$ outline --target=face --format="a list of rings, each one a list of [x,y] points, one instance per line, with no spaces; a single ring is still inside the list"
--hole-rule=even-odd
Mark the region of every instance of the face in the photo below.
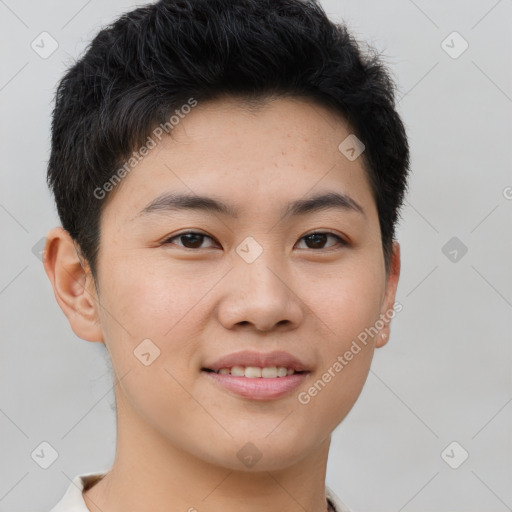
[[[365,329],[382,325],[382,318],[393,308],[400,258],[396,243],[391,274],[385,272],[378,216],[361,157],[351,161],[337,147],[351,132],[349,125],[322,107],[303,99],[278,99],[251,113],[233,98],[197,105],[123,180],[105,206],[102,216],[97,282],[99,292],[97,318],[117,376],[122,379],[116,392],[127,417],[132,416],[168,441],[200,459],[232,469],[240,469],[244,450],[262,455],[257,469],[278,470],[293,464],[325,442],[356,401],[366,379],[375,347],[385,343],[388,327],[363,341]],[[177,195],[191,198],[177,202]],[[213,371],[238,366],[242,369]]]

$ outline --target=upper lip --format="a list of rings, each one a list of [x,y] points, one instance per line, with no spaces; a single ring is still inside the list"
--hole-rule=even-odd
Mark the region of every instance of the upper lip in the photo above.
[[[265,353],[253,351],[240,351],[224,356],[212,363],[204,366],[204,369],[208,369],[217,371],[223,368],[231,368],[234,366],[240,366],[245,367],[249,366],[260,367],[283,367],[290,368],[296,371],[309,371],[308,366],[298,358],[284,351],[276,351]]]

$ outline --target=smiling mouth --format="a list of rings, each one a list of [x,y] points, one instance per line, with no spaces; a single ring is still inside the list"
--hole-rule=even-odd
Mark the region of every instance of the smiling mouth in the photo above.
[[[288,368],[283,366],[263,367],[249,366],[245,367],[241,366],[234,366],[230,368],[228,367],[217,370],[213,370],[208,368],[202,368],[202,371],[219,374],[220,375],[230,375],[235,377],[256,378],[281,378],[296,374],[309,373],[305,371],[297,371],[292,368]]]
[[[209,368],[202,368],[201,373],[214,385],[228,393],[244,399],[260,401],[276,400],[288,396],[295,390],[304,383],[311,371],[281,366],[223,366],[216,370]]]

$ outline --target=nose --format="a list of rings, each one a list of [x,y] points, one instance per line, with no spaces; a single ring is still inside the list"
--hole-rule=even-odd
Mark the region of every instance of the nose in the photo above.
[[[217,311],[219,320],[226,329],[235,329],[241,326],[250,327],[259,331],[270,331],[276,329],[296,329],[303,320],[305,306],[299,296],[300,290],[295,290],[299,286],[290,280],[288,273],[263,256],[264,252],[257,260],[251,263],[247,263],[241,259],[235,263],[235,267],[229,274],[224,294]]]

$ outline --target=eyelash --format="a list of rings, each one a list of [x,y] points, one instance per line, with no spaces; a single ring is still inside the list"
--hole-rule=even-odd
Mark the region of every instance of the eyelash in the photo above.
[[[339,245],[344,246],[350,245],[344,239],[337,235],[331,232],[327,231],[313,231],[315,232],[308,233],[300,238],[299,240],[302,240],[308,237],[315,235],[329,235],[337,239]],[[186,235],[197,235],[206,238],[214,239],[208,235],[204,233],[193,231],[186,231],[173,236],[166,239],[163,242],[164,245],[177,245],[170,242],[176,238],[179,238]],[[317,252],[320,251],[328,251],[332,250],[337,246],[335,246],[325,249],[309,249]],[[188,248],[183,246],[178,246],[190,251],[197,251],[201,249]]]

